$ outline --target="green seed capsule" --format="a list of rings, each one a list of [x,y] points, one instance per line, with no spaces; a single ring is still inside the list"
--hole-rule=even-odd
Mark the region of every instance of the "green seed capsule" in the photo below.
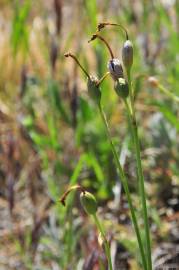
[[[98,80],[95,76],[90,76],[90,78],[88,78],[87,85],[89,95],[95,102],[99,104],[101,99],[101,92],[99,87],[97,86]]]
[[[114,88],[118,96],[120,96],[122,98],[127,98],[129,94],[129,88],[128,84],[124,78],[119,78],[115,83]]]
[[[86,192],[82,192],[80,195],[80,200],[83,207],[86,213],[90,215],[94,215],[96,213],[97,209],[97,202],[94,196],[90,193],[85,191]]]
[[[130,40],[126,40],[123,46],[122,51],[122,57],[123,63],[126,69],[130,69],[133,63],[133,46],[131,41]]]

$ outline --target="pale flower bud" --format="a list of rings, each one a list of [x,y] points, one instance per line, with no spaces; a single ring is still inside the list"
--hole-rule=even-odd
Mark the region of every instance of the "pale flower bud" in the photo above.
[[[112,77],[115,81],[119,78],[123,78],[123,70],[122,65],[120,60],[118,59],[112,58],[114,59],[112,59],[109,61],[107,66],[110,73]]]
[[[133,46],[131,41],[130,40],[126,40],[123,46],[122,51],[122,57],[123,63],[126,69],[130,69],[133,63]]]
[[[149,81],[150,86],[156,88],[154,87],[158,87],[159,83],[157,79],[154,77],[152,76],[148,78],[148,83]]]

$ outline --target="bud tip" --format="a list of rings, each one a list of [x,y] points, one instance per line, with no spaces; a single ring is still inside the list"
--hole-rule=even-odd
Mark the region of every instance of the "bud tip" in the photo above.
[[[70,55],[69,51],[68,53],[65,53],[64,55],[65,57],[69,57]]]
[[[88,44],[89,43],[97,38],[97,34],[93,34],[90,40],[88,40]]]

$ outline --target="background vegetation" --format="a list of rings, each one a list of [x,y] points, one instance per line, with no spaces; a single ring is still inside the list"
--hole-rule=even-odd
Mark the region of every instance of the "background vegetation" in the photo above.
[[[146,188],[148,198],[152,240],[153,258],[156,266],[174,260],[179,260],[177,253],[179,238],[179,188],[179,112],[177,103],[160,91],[159,87],[153,87],[148,81],[148,76],[156,76],[161,84],[172,93],[179,96],[178,80],[179,76],[179,52],[178,48],[179,32],[179,1],[130,0],[122,1],[113,0],[109,1],[79,0],[73,1],[51,0],[47,1],[37,0],[0,0],[0,7],[0,219],[0,269],[34,269],[61,269],[95,269],[105,269],[106,259],[98,241],[98,234],[92,221],[81,208],[78,197],[73,195],[68,200],[66,209],[57,201],[69,185],[79,183],[95,195],[99,203],[99,213],[111,243],[112,256],[117,269],[139,269],[136,263],[139,259],[136,240],[129,217],[128,206],[117,176],[112,155],[97,108],[87,94],[85,77],[71,60],[66,60],[63,54],[69,50],[77,55],[90,74],[96,74],[100,77],[107,71],[108,52],[102,43],[96,41],[92,44],[87,43],[88,39],[96,30],[96,26],[99,21],[109,21],[123,24],[127,28],[134,46],[133,84],[137,95],[136,102]],[[130,179],[130,187],[138,216],[139,203],[136,186],[135,160],[131,154],[132,146],[122,102],[117,97],[113,89],[113,80],[109,78],[102,84],[102,102],[110,122],[111,132],[121,160]],[[116,57],[120,57],[124,38],[120,32],[113,28],[104,31],[104,35],[114,50]]]

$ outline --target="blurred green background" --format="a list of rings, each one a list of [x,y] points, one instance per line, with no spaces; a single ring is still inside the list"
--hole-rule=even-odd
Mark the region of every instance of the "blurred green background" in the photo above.
[[[179,239],[179,190],[179,115],[178,104],[147,82],[149,76],[156,76],[161,84],[174,94],[179,96],[179,1],[129,0],[124,1],[90,0],[52,0],[46,1],[38,0],[0,0],[0,214],[0,269],[67,270],[89,270],[106,269],[106,262],[104,254],[98,242],[98,234],[92,220],[85,214],[80,205],[78,196],[73,194],[67,201],[67,207],[60,206],[58,200],[69,185],[79,183],[95,195],[99,204],[99,213],[110,240],[116,269],[138,269],[139,256],[137,250],[137,244],[130,220],[128,207],[123,190],[118,180],[112,155],[98,111],[93,101],[88,97],[85,77],[73,61],[63,56],[65,52],[70,51],[77,55],[80,61],[90,74],[96,75],[100,78],[106,72],[109,55],[104,45],[98,40],[92,43],[87,42],[96,29],[97,23],[103,21],[121,23],[127,28],[134,47],[134,64],[132,70],[132,78],[136,96],[136,104],[146,188],[148,197],[152,239],[153,255],[156,260],[156,250],[161,250],[166,243],[175,249]],[[132,154],[132,145],[123,105],[114,92],[112,78],[107,78],[102,85],[102,102],[110,124],[111,133],[122,163],[130,179],[130,187],[137,214],[140,218],[135,165],[135,160]],[[108,27],[102,33],[113,49],[116,58],[121,58],[121,49],[125,36],[116,28]]]

